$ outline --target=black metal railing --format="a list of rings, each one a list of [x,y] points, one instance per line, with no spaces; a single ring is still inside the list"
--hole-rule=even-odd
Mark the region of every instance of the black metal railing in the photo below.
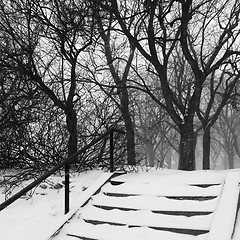
[[[108,136],[110,136],[110,172],[114,172],[114,155],[113,157],[114,146],[113,142],[114,132],[120,133],[121,134],[125,134],[125,132],[121,130],[115,128],[111,128],[104,133],[102,134],[98,137],[94,139],[88,144],[79,150],[74,154],[66,159],[34,181],[14,195],[2,203],[0,205],[0,211],[2,210],[18,199],[24,195],[29,191],[38,185],[43,181],[53,174],[60,170],[61,168],[65,166],[65,214],[69,212],[69,188],[70,190],[69,183],[70,185],[69,177],[69,173],[70,165],[75,158],[97,143],[103,139]]]

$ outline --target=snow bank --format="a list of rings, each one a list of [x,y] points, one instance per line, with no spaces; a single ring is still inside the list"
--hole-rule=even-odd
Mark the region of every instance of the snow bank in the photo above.
[[[64,215],[64,188],[58,190],[48,187],[45,189],[37,188],[32,198],[28,200],[24,199],[19,199],[7,208],[0,212],[0,239],[9,240],[45,240],[55,232],[63,222],[67,220],[70,214],[79,207],[79,202],[84,189],[90,185],[104,173],[101,171],[90,171],[86,173],[82,173],[78,176],[72,176],[70,186],[71,190],[70,197],[70,207],[71,211],[68,215]],[[63,181],[65,177],[50,177],[49,180],[54,183]],[[2,194],[0,194],[0,200],[4,202],[4,194],[2,193],[5,189],[0,189]]]
[[[213,220],[208,237],[209,240],[230,240],[232,237],[237,208],[239,193],[240,173],[230,172],[227,175],[224,186],[218,205],[217,209],[214,216]]]

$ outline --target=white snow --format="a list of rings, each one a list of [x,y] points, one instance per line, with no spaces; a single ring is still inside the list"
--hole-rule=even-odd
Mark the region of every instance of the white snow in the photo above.
[[[122,194],[120,193],[122,193],[134,195],[147,194],[152,194],[158,196],[179,196],[180,193],[182,197],[183,196],[216,196],[221,192],[222,188],[221,184],[223,183],[219,181],[219,185],[214,185],[210,187],[201,189],[201,191],[199,191],[199,187],[192,185],[193,186],[181,184],[178,182],[173,183],[169,182],[164,182],[166,183],[161,182],[159,183],[155,182],[150,184],[148,183],[142,183],[138,182],[136,183],[128,182],[114,187],[114,193]],[[103,192],[108,192],[108,193],[113,191],[110,183],[107,183],[102,189]]]
[[[240,174],[238,173],[229,172],[227,175],[223,190],[219,201],[218,207],[215,213],[212,224],[211,229],[209,233],[209,239],[212,240],[220,240],[218,239],[230,240],[232,237],[233,230],[236,214],[239,194]]]
[[[145,226],[143,225],[154,227],[159,227],[159,223],[161,223],[161,227],[167,227],[171,226],[173,228],[180,228],[193,229],[208,230],[211,222],[212,214],[204,216],[194,216],[190,217],[184,216],[175,216],[163,214],[155,214],[149,210],[130,211],[126,211],[126,212],[115,209],[109,211],[105,211],[99,208],[94,207],[90,205],[90,206],[86,208],[82,211],[81,216],[85,219],[92,219],[101,220],[103,219],[108,222],[115,222],[124,224],[128,225],[132,225]]]
[[[126,208],[130,206],[133,209],[149,209],[150,206],[152,211],[153,210],[162,210],[177,211],[180,206],[182,210],[185,211],[189,210],[190,211],[198,211],[198,209],[200,209],[206,211],[213,211],[215,210],[218,199],[218,198],[213,199],[206,202],[207,201],[194,201],[190,200],[180,201],[174,201],[170,199],[158,197],[153,195],[132,196],[126,197],[123,202],[119,199],[112,197],[108,197],[102,194],[99,194],[93,197],[93,204],[97,205],[110,206],[114,206],[122,208]]]
[[[159,222],[162,222],[164,226],[168,227],[169,225],[177,227],[193,227],[204,229],[212,228],[209,234],[202,234],[196,237],[189,235],[156,230],[148,227],[135,228],[130,228],[126,226],[114,226],[106,224],[98,225],[94,226],[78,220],[74,221],[57,236],[56,240],[67,239],[65,234],[70,232],[77,235],[80,231],[90,237],[95,236],[107,240],[136,240],[158,239],[171,240],[175,239],[180,240],[207,240],[228,240],[232,232],[232,228],[236,213],[236,207],[239,191],[240,171],[207,171],[186,172],[173,170],[161,170],[148,173],[144,172],[138,173],[133,173],[116,177],[114,181],[125,182],[129,182],[114,187],[114,193],[128,192],[130,194],[142,195],[140,199],[135,196],[129,196],[123,201],[117,200],[109,201],[110,197],[106,198],[103,192],[111,192],[111,188],[108,183],[102,188],[102,192],[92,198],[91,203],[77,212],[76,220],[80,215],[90,219],[94,213],[95,219],[101,216],[110,221],[116,221],[120,223],[124,221],[121,211],[116,209],[108,211],[106,217],[103,210],[95,207],[92,204],[116,205],[120,207],[125,207],[132,203],[133,208],[140,208],[140,211],[132,212],[124,212],[129,215],[127,224],[131,225],[133,223],[141,225],[146,224],[157,227]],[[90,196],[96,187],[92,185],[98,178],[98,183],[108,178],[110,174],[102,175],[103,171],[92,171],[71,177],[71,210],[69,214],[64,215],[64,188],[58,190],[50,188],[48,184],[46,189],[38,187],[30,200],[20,199],[7,208],[0,212],[0,239],[9,240],[47,240],[74,212],[89,194]],[[173,210],[178,208],[179,203],[183,209],[196,211],[201,208],[207,211],[211,211],[215,210],[217,205],[217,211],[213,214],[189,217],[181,216],[173,217],[168,215],[158,214],[153,214],[151,210],[155,208],[169,209]],[[203,196],[217,196],[222,192],[222,196],[206,201],[194,201],[190,200],[178,201],[174,201],[163,197],[163,195],[171,195],[181,193],[185,196],[190,196],[194,195]],[[236,230],[232,240],[240,239],[240,213],[236,225]],[[186,185],[190,182],[193,186],[201,183],[217,185],[202,189],[199,195],[198,187]],[[65,179],[58,177],[51,177],[49,181],[60,182]],[[0,202],[5,201],[3,192],[0,196]],[[227,180],[222,191],[222,187],[226,177]],[[137,184],[133,185],[133,181],[137,181]],[[87,190],[83,191],[86,187],[90,187]],[[5,189],[0,189],[2,193]],[[103,232],[108,232],[107,236]],[[230,189],[229,185],[234,187]]]
[[[178,183],[182,184],[186,183],[187,184],[199,184],[197,183],[208,184],[208,183],[215,184],[222,183],[224,180],[227,173],[227,171],[213,171],[209,170],[189,171],[184,171],[165,169],[161,169],[163,170],[158,170],[150,172],[146,172],[132,173],[121,175],[117,177],[113,180],[123,182],[139,182],[149,184],[161,183],[166,184],[170,184],[170,183],[174,184]]]
[[[184,234],[179,234],[171,232],[165,231],[161,231],[153,229],[147,227],[135,228],[129,228],[126,226],[113,226],[106,224],[94,226],[83,222],[77,222],[70,226],[72,227],[67,230],[71,231],[72,236],[73,235],[85,234],[83,235],[91,238],[94,232],[94,236],[99,239],[110,240],[154,240],[158,239],[169,240],[193,240],[193,236]],[[206,240],[206,234],[202,234],[194,238],[194,240]],[[57,240],[66,240],[66,236],[62,235],[57,238]]]
[[[0,212],[0,239],[9,240],[43,240],[52,235],[65,220],[67,220],[72,213],[72,211],[68,214],[64,216],[64,188],[58,190],[50,188],[46,183],[48,189],[37,188],[32,198],[28,200],[22,199],[15,202],[7,208]],[[79,205],[79,201],[84,189],[90,185],[104,173],[101,171],[92,171],[87,173],[83,173],[77,176],[71,178],[70,209],[76,209]],[[63,181],[65,178],[55,177],[50,177],[49,180],[55,183]],[[4,189],[2,189],[0,196],[0,201],[3,202],[5,197],[3,193]]]

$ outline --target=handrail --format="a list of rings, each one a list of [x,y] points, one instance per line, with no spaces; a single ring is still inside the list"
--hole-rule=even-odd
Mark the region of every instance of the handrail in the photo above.
[[[0,205],[0,211],[4,209],[29,191],[38,185],[43,181],[53,174],[59,170],[64,166],[69,166],[75,157],[76,157],[94,145],[107,136],[110,135],[110,169],[111,173],[114,169],[113,168],[113,133],[115,132],[123,134],[125,134],[125,132],[121,130],[115,128],[111,128],[104,133],[102,134],[98,137],[94,139],[88,144],[79,150],[74,154],[67,158],[56,166],[54,167],[50,170],[24,188],[14,195],[2,203]],[[69,209],[69,167],[65,167],[65,214],[68,213]]]

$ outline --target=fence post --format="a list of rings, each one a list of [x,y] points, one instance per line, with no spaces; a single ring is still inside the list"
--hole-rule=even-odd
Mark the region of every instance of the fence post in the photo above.
[[[69,183],[70,185],[69,177],[69,173],[70,165],[68,162],[65,166],[65,213],[66,215],[69,211],[69,192],[70,188]]]
[[[110,172],[114,172],[114,166],[113,151],[114,146],[113,141],[113,131],[114,133],[113,129],[110,133]]]

